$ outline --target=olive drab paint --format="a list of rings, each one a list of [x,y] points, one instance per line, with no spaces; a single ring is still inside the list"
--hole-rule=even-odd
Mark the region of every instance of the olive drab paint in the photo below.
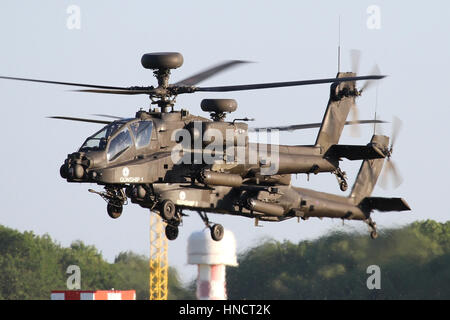
[[[159,213],[167,224],[166,235],[170,240],[176,239],[184,215],[183,210],[197,211],[210,230],[214,241],[223,237],[223,226],[210,224],[207,213],[231,214],[261,221],[281,221],[293,218],[325,217],[365,221],[369,225],[373,239],[377,236],[376,227],[370,216],[372,211],[400,211],[411,210],[405,200],[398,198],[376,198],[371,195],[386,158],[390,159],[389,137],[374,135],[370,143],[363,146],[339,145],[343,127],[350,124],[377,123],[383,122],[378,120],[346,121],[350,110],[363,90],[357,90],[356,81],[362,80],[373,81],[386,77],[380,75],[358,76],[354,73],[338,73],[335,78],[326,79],[197,88],[196,84],[219,72],[246,62],[242,61],[227,61],[174,84],[169,83],[171,71],[180,67],[184,60],[180,53],[159,52],[142,55],[141,63],[144,68],[152,70],[159,85],[143,87],[116,87],[21,78],[4,77],[0,79],[26,81],[82,87],[81,92],[128,95],[149,95],[154,108],[139,111],[131,118],[105,117],[116,118],[110,121],[57,116],[51,118],[96,123],[106,126],[87,138],[79,150],[68,155],[60,169],[60,175],[69,182],[94,183],[105,188],[102,192],[88,190],[106,199],[108,216],[115,219],[120,216],[128,200],[143,207]],[[210,118],[192,115],[186,110],[174,110],[177,95],[199,92],[226,92],[321,84],[331,84],[329,101],[321,123],[250,130],[247,123],[252,119],[245,118],[226,121],[226,115],[237,110],[237,102],[232,99],[204,99],[201,103],[202,110],[210,114]],[[362,160],[362,165],[350,196],[344,197],[291,186],[291,174],[316,174],[327,172],[335,174],[342,192],[348,190],[347,177],[339,165],[343,158],[353,161]],[[280,145],[278,130],[292,130],[319,127],[319,132],[315,144],[310,146],[296,146]]]

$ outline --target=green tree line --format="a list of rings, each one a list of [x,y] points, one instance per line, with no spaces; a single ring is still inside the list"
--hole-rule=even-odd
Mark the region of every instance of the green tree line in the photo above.
[[[425,221],[411,224],[402,228],[382,231],[378,240],[371,240],[366,234],[334,232],[315,240],[296,243],[267,240],[255,247],[248,249],[239,255],[239,268],[227,267],[227,291],[230,299],[269,299],[302,300],[317,299],[450,299],[450,222],[440,223],[433,221]],[[107,262],[95,247],[76,240],[70,247],[62,247],[51,239],[48,235],[38,236],[30,232],[21,232],[0,226],[0,299],[49,299],[51,290],[65,290],[67,277],[66,270],[69,265],[78,265],[81,270],[81,285],[83,290],[106,289],[136,289],[138,299],[148,299],[149,266],[147,257],[130,252],[121,252],[112,263]],[[169,268],[169,299],[195,299],[195,284],[191,283],[188,287],[183,286],[174,268]],[[381,289],[368,290],[367,281],[371,275],[366,269],[373,264],[380,267]]]
[[[313,241],[302,241],[297,244],[290,242],[268,241],[241,254],[239,258],[239,268],[227,268],[228,295],[230,299],[282,299],[286,300],[333,299],[450,299],[450,222],[440,223],[433,221],[417,222],[402,228],[383,231],[377,240],[372,240],[365,234],[361,234],[334,232]],[[366,282],[373,273],[367,272],[367,267],[375,265],[380,268],[381,289],[369,290]]]
[[[61,246],[53,241],[48,235],[38,236],[30,232],[21,233],[6,227],[0,226],[0,300],[7,299],[21,300],[40,299],[49,299],[52,290],[67,290],[66,281],[70,275],[65,273],[69,265],[79,265],[81,272],[81,290],[108,290],[112,288],[119,290],[136,290],[137,299],[149,299],[149,262],[148,257],[130,252],[122,252],[115,259],[114,263],[108,263],[94,246],[86,245],[81,241],[75,241],[67,248]],[[175,269],[169,267],[169,299],[194,299],[194,294],[183,287]]]

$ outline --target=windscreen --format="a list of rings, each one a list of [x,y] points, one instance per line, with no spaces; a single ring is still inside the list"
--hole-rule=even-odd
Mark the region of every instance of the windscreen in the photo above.
[[[81,147],[79,151],[81,152],[94,151],[98,151],[105,150],[107,143],[108,138],[120,129],[126,122],[125,120],[123,121],[115,121],[109,124],[99,131],[93,135],[88,138]]]
[[[108,161],[112,161],[119,157],[122,153],[128,149],[133,143],[128,127],[124,127],[118,135],[111,140],[107,153],[107,159]]]
[[[152,131],[153,123],[152,121],[140,121],[138,122],[132,123],[130,126],[136,141],[136,149],[139,149],[148,146],[150,143]]]

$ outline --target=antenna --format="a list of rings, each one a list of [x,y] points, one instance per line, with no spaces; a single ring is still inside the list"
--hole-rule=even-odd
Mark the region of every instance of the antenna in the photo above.
[[[378,119],[377,118],[377,114],[378,98],[378,89],[379,87],[377,83],[376,89],[375,106],[375,121]],[[374,121],[374,135],[376,135],[376,121],[375,123]]]
[[[340,69],[341,53],[341,17],[339,14],[338,36],[338,73],[340,73]]]

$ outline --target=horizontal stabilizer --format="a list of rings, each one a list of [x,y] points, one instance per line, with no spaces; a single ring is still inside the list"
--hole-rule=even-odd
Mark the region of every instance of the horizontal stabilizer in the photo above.
[[[380,159],[385,158],[385,154],[378,148],[372,144],[363,146],[351,145],[334,145],[327,151],[327,156],[334,158],[345,158],[351,160],[363,160]]]
[[[361,203],[361,207],[363,208],[385,212],[394,211],[410,211],[411,209],[405,200],[401,198],[386,198],[372,197],[368,197],[363,199]]]

